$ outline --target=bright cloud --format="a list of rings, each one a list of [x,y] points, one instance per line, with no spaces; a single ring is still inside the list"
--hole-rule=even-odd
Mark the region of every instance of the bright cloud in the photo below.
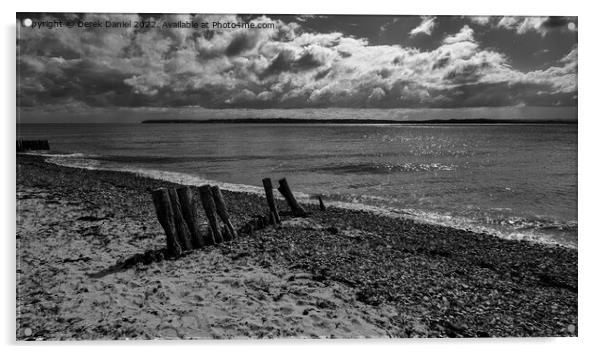
[[[461,107],[514,105],[520,103],[546,105],[561,101],[568,105],[573,104],[577,89],[577,49],[572,51],[559,61],[546,69],[530,72],[517,71],[505,54],[490,48],[484,48],[475,39],[475,31],[466,24],[454,34],[444,37],[434,50],[422,50],[394,45],[372,45],[365,39],[337,32],[323,33],[305,30],[299,23],[264,18],[255,18],[254,22],[275,22],[275,28],[258,30],[240,29],[221,29],[210,31],[177,28],[156,30],[84,29],[22,30],[18,44],[19,85],[18,94],[19,106],[74,105],[81,104],[90,107],[178,107],[197,106],[209,108],[375,107],[380,108],[419,107]],[[545,26],[546,21],[504,18],[497,25],[520,33]],[[237,16],[197,15],[171,15],[157,20],[166,21],[241,21]],[[435,18],[428,17],[410,33],[432,34]],[[86,20],[96,19],[109,20],[138,19],[137,15],[87,15]]]
[[[413,36],[417,35],[421,33],[428,35],[431,35],[434,28],[436,24],[435,21],[435,17],[423,17],[421,22],[420,25],[410,31],[410,35]]]

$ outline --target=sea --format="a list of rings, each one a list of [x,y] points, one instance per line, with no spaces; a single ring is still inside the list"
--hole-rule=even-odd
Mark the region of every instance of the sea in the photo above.
[[[578,142],[577,125],[530,125],[498,124],[490,125],[438,124],[434,125],[346,124],[18,124],[16,133],[20,139],[49,139],[51,150],[43,153],[49,162],[65,166],[133,172],[146,176],[194,185],[217,184],[229,190],[263,194],[262,178],[269,177],[274,181],[286,177],[292,189],[301,200],[312,203],[319,194],[327,205],[364,210],[375,213],[492,234],[501,238],[518,239],[577,248],[578,238],[577,205],[577,170]]]

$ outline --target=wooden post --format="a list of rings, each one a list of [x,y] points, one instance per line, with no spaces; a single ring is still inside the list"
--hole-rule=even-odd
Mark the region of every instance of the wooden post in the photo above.
[[[167,240],[167,253],[174,256],[179,256],[182,250],[179,244],[171,203],[167,189],[161,188],[152,192],[152,197],[158,219],[165,232]]]
[[[286,178],[284,178],[279,180],[279,184],[278,191],[283,195],[290,207],[292,212],[295,217],[306,217],[307,215],[306,211],[299,205],[290,189],[288,184]]]
[[[217,185],[211,187],[212,194],[216,208],[217,213],[226,227],[227,233],[224,234],[224,240],[228,241],[234,239],[238,237],[237,233],[232,223],[231,223],[229,214],[222,194],[220,189]]]
[[[188,187],[181,187],[176,190],[180,203],[182,214],[190,232],[192,245],[193,248],[200,248],[204,246],[203,235],[199,225],[200,224],[197,215],[197,209],[196,204],[193,197],[192,190]]]
[[[325,205],[324,204],[321,196],[318,196],[319,206],[319,207],[321,211],[325,211],[326,209]]]
[[[204,185],[200,187],[200,191],[201,201],[204,208],[215,243],[219,243],[223,242],[223,240],[219,227],[216,212],[216,207],[213,198],[210,186],[208,185]]]
[[[182,250],[189,250],[193,249],[190,232],[187,225],[182,213],[181,207],[178,196],[174,188],[168,189],[168,191],[172,207],[176,229],[178,233],[178,239]]]
[[[206,231],[203,235],[204,244],[207,245],[214,245],[218,243],[215,238],[213,234],[213,232],[210,226],[210,225],[207,224],[205,228],[207,230]]]
[[[274,198],[273,191],[272,183],[270,178],[263,178],[262,181],[266,195],[267,202],[270,212],[271,218],[274,224],[280,224],[281,220],[278,211],[276,207]]]

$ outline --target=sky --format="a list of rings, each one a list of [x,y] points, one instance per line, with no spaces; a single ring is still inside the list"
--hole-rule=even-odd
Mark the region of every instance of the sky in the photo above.
[[[131,14],[20,14],[17,20],[32,19],[35,27],[17,26],[17,110],[20,122],[70,121],[134,121],[146,117],[158,118],[303,117],[404,119],[431,118],[577,118],[577,46],[578,22],[576,17],[427,16],[388,16]],[[140,20],[153,22],[156,28],[106,28],[106,21],[133,23]],[[213,22],[265,25],[269,28],[212,28]],[[188,23],[209,24],[208,28],[168,28],[164,25]],[[79,27],[77,22],[100,23],[103,28]],[[61,21],[63,26],[48,26],[42,21]]]

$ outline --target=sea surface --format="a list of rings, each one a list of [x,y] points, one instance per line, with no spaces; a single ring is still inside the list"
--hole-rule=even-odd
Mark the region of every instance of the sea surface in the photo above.
[[[313,124],[286,125],[240,124],[22,124],[17,127],[17,137],[25,139],[49,139],[52,151],[47,152],[50,162],[75,167],[132,171],[148,176],[193,184],[218,183],[226,189],[262,193],[262,178],[271,177],[275,185],[278,178],[286,177],[294,192],[307,201],[321,194],[327,204],[368,210],[396,217],[409,217],[428,222],[489,233],[503,238],[520,239],[577,247],[577,125],[359,125]]]

